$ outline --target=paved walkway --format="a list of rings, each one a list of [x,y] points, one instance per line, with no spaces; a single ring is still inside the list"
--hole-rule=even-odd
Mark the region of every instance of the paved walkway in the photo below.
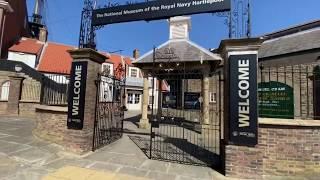
[[[152,160],[148,159],[145,155],[125,133],[123,138],[103,148],[82,157],[71,155],[65,152],[57,145],[42,141],[32,136],[32,130],[35,124],[33,120],[24,118],[0,117],[0,180],[56,180],[58,179],[77,180],[81,178],[73,177],[68,173],[71,168],[73,173],[78,172],[85,173],[86,175],[82,174],[81,179],[89,179],[93,177],[105,179],[143,179],[176,180],[188,180],[195,179],[199,180],[226,179],[221,174],[209,168],[197,166],[191,166]],[[137,118],[134,114],[127,113],[127,121],[125,121],[125,130],[132,135],[138,131],[139,134],[149,133],[146,131],[137,130],[136,124]]]

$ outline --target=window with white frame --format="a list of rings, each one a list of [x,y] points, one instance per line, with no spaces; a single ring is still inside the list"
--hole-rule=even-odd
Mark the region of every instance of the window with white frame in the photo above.
[[[133,94],[132,93],[128,93],[128,97],[127,102],[129,104],[133,104]]]
[[[9,96],[10,82],[11,81],[7,81],[3,83],[0,88],[0,100],[7,101]]]
[[[134,104],[139,104],[140,100],[140,94],[135,94]]]
[[[140,94],[132,93],[128,93],[128,97],[127,102],[129,104],[139,104],[140,102]]]
[[[100,93],[101,93],[100,97],[100,101],[103,102],[112,102],[113,100],[113,88],[112,84],[105,82],[101,82]]]
[[[103,63],[102,66],[102,72],[109,72],[108,76],[109,75],[113,75],[113,64],[109,63]]]
[[[216,93],[212,92],[210,92],[210,102],[212,103],[216,103]]]
[[[130,67],[129,70],[129,75],[130,77],[134,77],[138,78],[139,76],[139,69],[134,67]]]

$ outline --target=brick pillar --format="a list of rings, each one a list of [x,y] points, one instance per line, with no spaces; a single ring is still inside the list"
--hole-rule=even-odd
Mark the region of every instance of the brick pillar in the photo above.
[[[19,102],[21,97],[22,89],[22,83],[24,79],[24,77],[17,75],[15,76],[9,76],[10,80],[10,84],[8,101],[7,108],[7,113],[10,115],[18,115],[19,113]]]
[[[257,139],[258,135],[257,131],[258,127],[257,106],[257,85],[256,81],[257,76],[258,50],[263,42],[262,39],[256,38],[252,38],[250,39],[232,39],[222,41],[219,48],[219,52],[224,59],[224,119],[223,124],[224,130],[223,141],[221,145],[222,164],[225,171],[225,175],[238,178],[243,178],[245,174],[250,174],[252,178],[257,179],[261,178],[262,174],[262,160],[263,156],[259,149],[259,145],[257,145]],[[243,116],[248,117],[248,119],[243,117]]]
[[[139,123],[139,128],[146,129],[150,127],[149,120],[147,116],[148,116],[148,109],[149,91],[149,86],[148,75],[145,71],[143,74],[143,91],[142,108],[142,116]]]
[[[96,82],[98,73],[101,71],[101,64],[106,61],[106,57],[95,51],[91,49],[80,49],[76,50],[72,50],[69,52],[73,59],[73,62],[88,62],[87,69],[87,73],[85,93],[83,127],[81,130],[68,129],[64,137],[64,141],[68,149],[74,152],[81,154],[92,150],[93,142],[94,125],[95,117],[96,98],[97,92],[97,87]]]

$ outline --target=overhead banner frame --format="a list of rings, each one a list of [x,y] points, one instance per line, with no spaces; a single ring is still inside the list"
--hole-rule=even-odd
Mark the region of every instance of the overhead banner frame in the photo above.
[[[160,0],[152,1],[134,4],[127,5],[123,5],[112,7],[104,8],[93,10],[92,15],[92,26],[99,26],[118,23],[144,20],[147,21],[165,19],[176,16],[185,15],[197,14],[204,13],[211,13],[229,11],[231,10],[231,0]]]

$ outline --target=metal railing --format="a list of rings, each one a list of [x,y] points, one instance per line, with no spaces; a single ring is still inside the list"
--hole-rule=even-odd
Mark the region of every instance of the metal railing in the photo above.
[[[69,76],[67,75],[56,74],[52,74],[50,75],[45,75],[45,80],[42,81],[41,94],[40,99],[40,103],[44,105],[66,106],[67,106],[68,100],[67,100],[69,81]]]
[[[260,66],[260,72],[258,76],[259,113],[259,117],[273,118],[296,119],[316,119],[320,120],[320,67],[314,64],[309,64],[307,65],[297,65],[281,67],[266,67]]]
[[[24,74],[30,77],[35,80],[39,81],[40,83],[43,79],[43,74],[39,72],[33,68],[29,66],[22,62],[9,60],[0,60],[0,71],[3,71],[16,72],[15,68],[18,66],[22,68],[21,69],[20,73]]]

